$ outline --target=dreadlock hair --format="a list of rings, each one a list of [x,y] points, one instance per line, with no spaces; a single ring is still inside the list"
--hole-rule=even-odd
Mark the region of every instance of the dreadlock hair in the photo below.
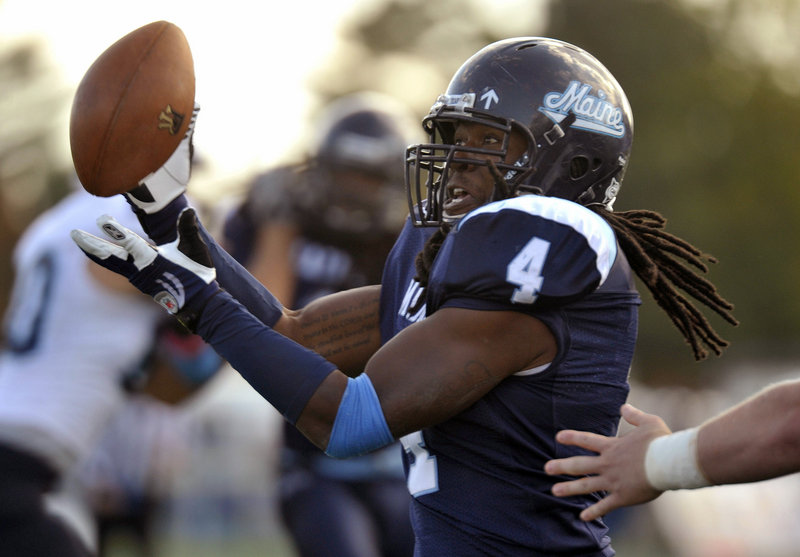
[[[657,212],[646,210],[637,210],[615,213],[601,205],[594,204],[586,206],[605,219],[614,231],[620,246],[627,258],[632,269],[649,290],[657,303],[667,314],[691,347],[696,361],[704,359],[709,355],[704,344],[718,356],[729,343],[716,332],[705,317],[679,289],[715,312],[732,325],[737,326],[739,321],[732,316],[733,305],[718,293],[715,286],[697,272],[708,273],[708,268],[705,262],[716,263],[716,259],[704,253],[688,242],[665,231],[666,219]],[[415,260],[416,278],[423,289],[410,312],[417,312],[425,302],[425,295],[431,266],[451,226],[444,223],[428,240]],[[490,163],[489,167],[497,183],[506,184],[495,166]]]
[[[615,232],[619,243],[635,273],[647,287],[660,307],[664,310],[692,348],[696,360],[706,359],[708,352],[701,344],[705,344],[718,356],[729,343],[718,335],[709,322],[687,298],[679,292],[679,288],[698,301],[711,309],[732,325],[737,326],[739,321],[732,316],[733,305],[719,294],[714,285],[690,267],[707,274],[708,268],[704,261],[716,264],[716,259],[703,253],[691,244],[665,231],[666,219],[655,211],[637,210],[615,213],[602,206],[592,205],[588,207],[607,221]]]

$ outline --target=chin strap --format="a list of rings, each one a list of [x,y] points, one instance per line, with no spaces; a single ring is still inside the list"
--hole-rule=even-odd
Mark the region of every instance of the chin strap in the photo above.
[[[537,175],[540,170],[544,168],[548,168],[552,163],[560,154],[562,150],[559,146],[570,131],[572,125],[576,119],[575,113],[569,113],[561,122],[555,123],[552,128],[543,134],[544,144],[540,146],[540,153],[536,158],[534,166],[530,167],[518,178],[514,187],[506,186],[509,190],[507,195],[501,199],[507,198],[516,195],[531,193],[541,195],[544,193],[540,186],[525,183],[528,178]]]
[[[492,159],[487,161],[490,173],[494,180],[494,186],[491,201],[497,201],[509,198],[513,196],[515,192],[511,185],[509,185],[506,179],[510,173],[508,171],[504,177]]]

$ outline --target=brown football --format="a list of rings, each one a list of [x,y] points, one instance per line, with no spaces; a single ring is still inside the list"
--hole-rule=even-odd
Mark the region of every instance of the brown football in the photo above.
[[[181,29],[168,21],[157,21],[139,28],[121,38],[102,53],[89,68],[77,88],[70,115],[70,144],[73,162],[78,177],[84,188],[93,195],[106,197],[125,192],[137,186],[140,180],[164,164],[177,147],[187,131],[194,107],[195,79],[193,60],[189,45]]]

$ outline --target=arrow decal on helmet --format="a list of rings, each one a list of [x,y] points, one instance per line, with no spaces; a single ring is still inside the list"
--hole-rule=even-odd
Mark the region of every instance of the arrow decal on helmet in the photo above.
[[[489,110],[493,102],[495,103],[499,102],[499,98],[497,94],[494,89],[492,89],[481,95],[480,100],[485,102],[484,106],[484,110]]]
[[[571,127],[620,138],[625,136],[626,132],[623,113],[622,109],[614,105],[606,100],[606,94],[599,90],[596,96],[590,94],[592,87],[579,81],[571,81],[567,88],[562,92],[550,92],[545,95],[543,105],[538,109],[558,124],[571,112],[577,117]]]

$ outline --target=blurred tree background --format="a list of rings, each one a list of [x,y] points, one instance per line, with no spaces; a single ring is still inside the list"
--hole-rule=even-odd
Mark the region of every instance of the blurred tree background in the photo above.
[[[654,383],[700,384],[715,379],[721,369],[746,361],[779,362],[800,357],[800,258],[793,243],[800,237],[800,171],[795,163],[800,152],[800,54],[800,3],[792,0],[533,0],[495,4],[473,0],[366,0],[345,20],[341,43],[316,70],[310,85],[322,103],[361,88],[383,91],[405,101],[421,118],[462,62],[485,44],[508,36],[544,35],[566,40],[591,51],[614,73],[627,93],[635,115],[635,138],[631,162],[616,209],[649,208],[668,217],[668,229],[719,259],[707,276],[734,305],[741,325],[734,329],[712,314],[710,320],[731,346],[722,357],[695,363],[687,345],[644,288],[639,345],[633,367],[636,378]],[[53,120],[71,101],[71,93],[58,85],[58,75],[34,44],[7,48],[0,37],[0,311],[4,306],[10,281],[9,253],[21,229],[33,216],[65,193],[69,171],[52,158]]]

